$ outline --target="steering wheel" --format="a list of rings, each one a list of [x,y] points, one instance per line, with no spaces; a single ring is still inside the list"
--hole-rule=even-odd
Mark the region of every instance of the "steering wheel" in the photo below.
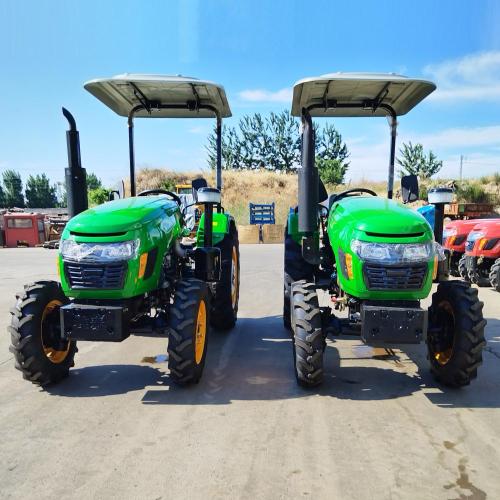
[[[330,207],[335,203],[346,197],[356,196],[360,194],[365,193],[369,194],[373,196],[378,196],[377,193],[369,189],[363,188],[354,188],[339,193],[335,195],[330,199],[330,204],[329,202]]]
[[[178,195],[170,191],[162,189],[148,189],[150,190],[145,190],[140,192],[137,196],[146,196],[151,195],[164,194],[168,196],[174,200],[177,204],[181,205],[183,203],[182,202]]]

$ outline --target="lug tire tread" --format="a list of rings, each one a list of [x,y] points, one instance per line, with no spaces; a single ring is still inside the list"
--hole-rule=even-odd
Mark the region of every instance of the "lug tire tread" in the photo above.
[[[209,332],[210,310],[210,293],[206,283],[196,279],[183,279],[177,283],[177,288],[175,292],[168,322],[169,339],[168,346],[168,367],[170,371],[170,375],[176,384],[183,386],[198,382],[202,376],[206,355]],[[204,350],[200,364],[195,364],[195,333],[198,310],[201,300],[205,301],[207,317],[207,327]]]
[[[60,381],[69,375],[69,370],[74,364],[74,357],[77,351],[76,342],[72,340],[66,358],[59,364],[52,363],[46,356],[43,350],[40,327],[42,314],[46,304],[53,300],[60,300],[63,304],[68,302],[58,282],[46,280],[42,280],[25,285],[23,292],[16,294],[17,302],[10,311],[11,317],[11,324],[7,328],[11,337],[11,344],[8,349],[14,356],[14,362],[15,368],[21,371],[23,378],[30,381],[39,386],[46,386]]]
[[[299,385],[309,388],[320,385],[323,380],[323,360],[325,344],[325,339],[322,327],[321,314],[318,303],[318,298],[313,284],[302,280],[293,283],[291,287],[291,305],[293,309],[291,313],[291,323],[293,334],[293,350],[296,379]]]
[[[489,277],[490,285],[498,292],[500,292],[500,258],[499,258],[497,259],[496,259],[492,266],[490,270]]]
[[[452,387],[459,387],[467,385],[477,376],[477,370],[482,362],[482,352],[486,344],[484,333],[486,322],[482,313],[483,303],[478,300],[477,290],[471,289],[468,283],[457,281],[441,282],[432,297],[432,302],[429,312],[429,318],[430,326],[428,340],[428,356],[432,373],[437,380],[444,385]],[[435,360],[431,347],[431,338],[436,329],[432,329],[432,318],[439,303],[444,300],[448,301],[454,311],[455,323],[454,341],[452,357],[445,365],[441,365]]]

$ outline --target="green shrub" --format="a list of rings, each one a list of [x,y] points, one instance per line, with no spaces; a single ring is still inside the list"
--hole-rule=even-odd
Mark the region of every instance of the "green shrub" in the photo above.
[[[348,168],[348,164],[344,163],[340,160],[336,159],[324,159],[320,158],[316,160],[316,165],[319,171],[320,177],[324,184],[331,185],[336,185],[344,183],[344,178]]]
[[[94,206],[102,204],[109,200],[109,190],[101,187],[94,189],[88,191],[88,198],[89,206]]]
[[[489,195],[481,185],[475,182],[462,182],[460,186],[458,184],[456,192],[457,197],[457,201],[461,202],[476,203],[485,203],[489,202]]]

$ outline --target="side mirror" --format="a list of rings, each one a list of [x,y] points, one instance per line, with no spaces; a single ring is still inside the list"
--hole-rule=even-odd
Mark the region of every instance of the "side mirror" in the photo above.
[[[120,194],[118,190],[111,190],[109,193],[108,197],[108,201],[112,201],[118,199],[120,199]]]
[[[416,201],[419,197],[419,193],[418,178],[416,175],[408,175],[401,178],[401,191],[403,203],[408,203]]]
[[[117,199],[121,199],[125,197],[125,188],[123,180],[122,180],[117,183],[117,184],[114,189],[112,189],[109,193],[108,198],[109,202]]]
[[[192,191],[193,197],[196,203],[198,200],[198,190],[202,188],[208,187],[207,181],[203,178],[197,178],[192,181]]]

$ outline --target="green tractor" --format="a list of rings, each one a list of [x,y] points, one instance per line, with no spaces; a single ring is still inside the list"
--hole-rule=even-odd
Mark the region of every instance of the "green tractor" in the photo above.
[[[42,386],[57,382],[69,375],[79,340],[121,342],[134,333],[168,333],[168,364],[171,378],[180,386],[198,382],[202,374],[207,352],[207,342],[210,326],[223,330],[232,329],[237,319],[239,292],[239,241],[234,219],[223,210],[221,203],[221,135],[222,119],[231,115],[224,88],[217,84],[192,78],[126,74],[107,79],[92,80],[84,85],[87,90],[119,115],[128,117],[131,197],[115,199],[87,210],[85,172],[80,163],[79,136],[73,116],[63,108],[63,112],[70,125],[67,135],[69,166],[66,173],[70,219],[61,237],[58,261],[59,282],[43,280],[25,286],[11,312],[11,351],[15,357],[15,365],[25,379]],[[202,187],[195,192],[195,202],[205,209],[194,240],[186,246],[184,238],[191,232],[184,218],[187,208],[176,194],[162,189],[154,189],[136,193],[133,131],[134,117],[179,118],[216,118],[217,144],[216,188]]]
[[[293,331],[293,354],[297,382],[306,388],[320,385],[324,377],[324,354],[327,335],[358,334],[367,345],[385,348],[426,342],[431,371],[441,384],[457,387],[467,385],[477,374],[485,344],[482,306],[477,291],[462,281],[448,281],[448,257],[441,247],[444,199],[437,200],[435,232],[419,213],[393,200],[394,167],[397,117],[408,112],[435,89],[434,83],[395,75],[335,73],[296,82],[293,95],[292,115],[302,117],[302,155],[299,176],[298,207],[290,211],[285,234],[284,277],[284,325]],[[338,117],[387,116],[390,124],[391,140],[387,200],[367,188],[355,188],[328,196],[315,165],[315,141],[312,117]],[[418,199],[418,182],[415,176],[402,177],[402,196],[404,204]],[[428,311],[422,308],[419,302],[429,296],[433,282],[438,284]],[[326,306],[318,300],[318,289],[325,291],[319,295],[328,299]],[[348,318],[338,318],[333,311],[345,311]]]

